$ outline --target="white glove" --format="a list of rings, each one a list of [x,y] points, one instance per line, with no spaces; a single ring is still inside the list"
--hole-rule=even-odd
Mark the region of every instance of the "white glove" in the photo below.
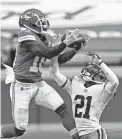
[[[68,30],[66,30],[66,37],[64,41],[63,41],[67,46],[73,43],[77,40],[80,33],[80,31],[81,30],[77,29],[75,30],[72,32],[71,32]]]
[[[103,62],[99,55],[94,52],[88,52],[86,53],[87,55],[92,57],[92,62],[97,64],[98,65],[99,65]]]

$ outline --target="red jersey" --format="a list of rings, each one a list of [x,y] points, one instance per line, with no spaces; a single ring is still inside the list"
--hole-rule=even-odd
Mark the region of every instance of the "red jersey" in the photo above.
[[[40,81],[41,79],[41,75],[43,71],[43,69],[42,68],[47,58],[49,59],[57,55],[61,52],[66,48],[66,44],[62,43],[59,45],[52,48],[49,48],[49,47],[45,45],[48,44],[46,39],[44,44],[44,41],[41,41],[41,40],[36,34],[29,30],[21,30],[18,35],[18,45],[16,51],[16,55],[13,68],[15,76],[15,80],[16,79],[20,81],[26,80],[28,82],[33,82]]]
[[[16,51],[16,56],[13,69],[14,69],[14,73],[16,78],[22,80],[20,79],[25,79],[31,82],[35,82],[41,80],[42,66],[43,66],[45,61],[46,61],[46,58],[42,57],[41,55],[37,55],[37,53],[35,52],[31,52],[28,47],[29,46],[24,45],[23,42],[30,40],[40,42],[40,40],[38,36],[32,32],[28,30],[23,30],[25,31],[20,31],[18,35],[18,43],[19,41]],[[35,47],[34,45],[33,47]]]

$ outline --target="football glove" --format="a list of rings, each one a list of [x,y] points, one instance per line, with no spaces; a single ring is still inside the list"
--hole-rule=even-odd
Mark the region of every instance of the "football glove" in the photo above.
[[[75,30],[72,32],[71,32],[68,30],[66,30],[66,35],[64,36],[66,36],[64,40],[63,39],[64,44],[65,42],[67,46],[68,46],[73,43],[77,40],[78,41],[79,40],[78,37],[80,33],[80,31],[81,30],[77,29]]]
[[[92,57],[92,63],[95,63],[99,65],[102,63],[103,63],[103,62],[99,55],[94,52],[88,52],[86,53],[87,55]]]
[[[84,47],[88,44],[88,40],[91,39],[87,37],[86,39],[83,35],[82,35],[80,31],[79,31],[76,37],[77,37],[74,43],[68,45],[67,47],[72,48],[76,48],[74,49],[79,50],[79,49]],[[62,36],[61,41],[64,41],[66,37],[66,34]],[[67,30],[69,31],[69,34],[71,34],[71,31]]]

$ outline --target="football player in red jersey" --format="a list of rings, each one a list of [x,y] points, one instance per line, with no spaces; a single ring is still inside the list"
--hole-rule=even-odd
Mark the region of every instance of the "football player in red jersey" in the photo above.
[[[63,74],[60,73],[57,57],[52,58],[51,60],[50,71],[52,75],[52,77],[58,84],[58,85],[62,87],[70,94],[72,102],[72,108],[73,114],[76,124],[77,129],[80,137],[80,139],[107,139],[107,136],[105,131],[101,126],[99,122],[100,117],[105,107],[109,101],[110,100],[114,97],[116,90],[119,84],[119,81],[117,77],[114,73],[101,59],[96,53],[92,52],[88,52],[87,55],[92,57],[92,62],[90,63],[85,67],[81,70],[81,74],[79,76],[75,76],[71,79],[66,78]]]
[[[76,41],[79,34],[79,30],[77,28],[73,33],[69,34],[66,34],[66,38],[61,42],[57,45],[52,47],[49,47],[49,43],[46,36],[47,36],[47,32],[46,32],[50,25],[44,14],[40,11],[36,9],[30,9],[21,14],[19,21],[19,25],[21,28],[20,32],[18,34],[18,45],[16,49],[16,55],[13,67],[14,73],[15,78],[11,85],[10,90],[10,94],[12,105],[12,113],[14,124],[6,125],[2,126],[1,133],[3,138],[7,138],[21,136],[23,135],[27,128],[28,123],[29,111],[29,104],[33,97],[35,97],[37,105],[41,105],[51,109],[57,113],[60,117],[63,125],[68,131],[72,137],[73,138],[77,139],[79,138],[75,124],[75,122],[68,112],[63,100],[55,90],[50,86],[42,79],[41,75],[43,71],[43,66],[46,60],[58,55],[69,45],[70,45]],[[74,56],[77,50],[77,49],[74,51],[71,50],[71,56],[70,58]],[[62,63],[63,56],[67,56],[65,55],[60,55],[59,60]],[[79,46],[78,49],[80,48]]]

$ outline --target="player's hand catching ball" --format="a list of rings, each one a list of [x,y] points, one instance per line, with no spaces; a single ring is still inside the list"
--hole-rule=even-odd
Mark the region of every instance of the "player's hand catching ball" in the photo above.
[[[86,53],[87,55],[92,57],[92,62],[98,64],[99,65],[103,62],[99,55],[94,52],[88,52]]]
[[[81,30],[77,29],[73,31],[72,32],[68,30],[66,30],[66,34],[63,38],[62,40],[65,44],[66,43],[67,46],[70,47],[68,46],[72,44],[76,41],[79,41],[79,38],[78,37],[80,33],[80,31]]]
[[[74,47],[76,51],[78,51],[85,47],[88,43],[88,41],[90,38],[86,39],[85,39],[84,43],[83,43],[79,41],[77,43],[77,40],[74,44]]]
[[[76,53],[83,48],[88,44],[88,40],[91,39],[87,37],[87,38],[83,36],[80,30],[77,29],[75,30],[78,30],[78,31],[75,36],[75,41],[67,46],[67,47],[72,48],[74,48],[75,53]],[[66,34],[62,36],[61,40],[64,41],[66,38]],[[67,30],[67,34],[71,34],[72,32],[73,31]]]

